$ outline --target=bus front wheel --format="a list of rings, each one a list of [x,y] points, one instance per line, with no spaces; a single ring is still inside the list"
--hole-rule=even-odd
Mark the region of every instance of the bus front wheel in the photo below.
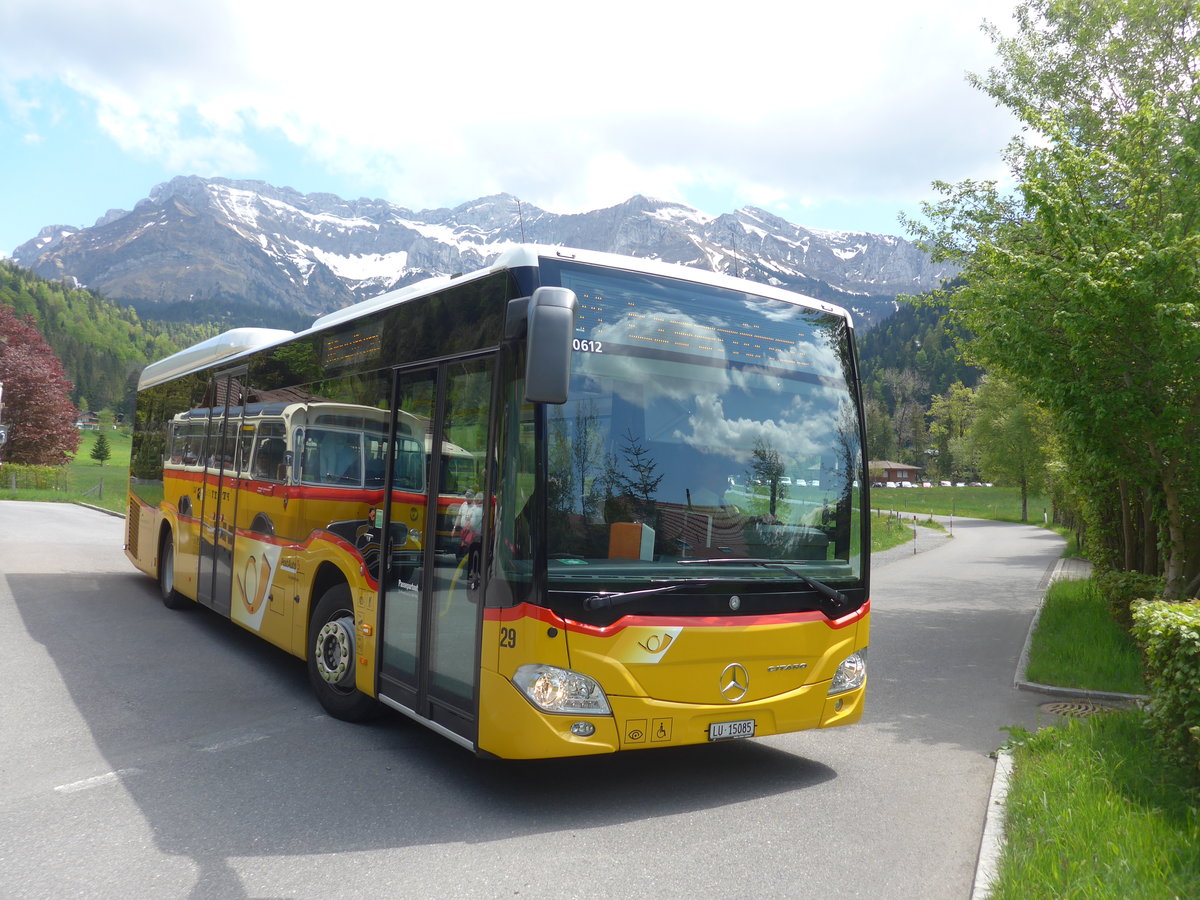
[[[355,669],[356,665],[354,620],[350,588],[343,583],[327,589],[319,601],[310,625],[307,658],[307,665],[310,681],[321,705],[332,717],[347,721],[360,721],[370,717],[377,707],[375,699],[359,691],[355,685]]]
[[[190,603],[186,597],[174,589],[174,546],[172,533],[168,530],[163,536],[159,554],[158,581],[162,602],[167,608],[176,610],[190,608]]]

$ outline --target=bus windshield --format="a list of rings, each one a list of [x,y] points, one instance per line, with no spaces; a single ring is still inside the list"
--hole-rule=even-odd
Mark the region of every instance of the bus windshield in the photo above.
[[[569,401],[547,411],[546,528],[550,585],[600,580],[618,584],[648,579],[795,580],[795,572],[840,585],[861,583],[863,453],[846,317],[788,301],[651,275],[543,259],[543,274],[574,290],[580,300]],[[762,565],[762,560],[786,562],[788,566]]]

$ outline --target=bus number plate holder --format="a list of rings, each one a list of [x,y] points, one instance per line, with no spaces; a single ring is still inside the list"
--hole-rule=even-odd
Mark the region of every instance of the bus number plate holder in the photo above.
[[[754,737],[757,720],[751,719],[735,721],[710,723],[708,730],[708,741],[718,741]]]

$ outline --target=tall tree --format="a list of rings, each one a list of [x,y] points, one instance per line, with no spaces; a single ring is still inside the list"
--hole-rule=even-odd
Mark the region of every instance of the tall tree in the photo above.
[[[890,400],[897,449],[907,462],[914,462],[924,447],[924,410],[922,400],[928,394],[928,379],[912,368],[882,370],[881,377],[885,391]]]
[[[938,259],[963,263],[962,286],[941,298],[972,336],[967,353],[991,371],[1005,376],[1050,411],[1072,465],[1088,471],[1092,488],[1084,503],[1103,521],[1116,503],[1120,478],[1155,506],[1153,515],[1140,518],[1161,532],[1167,597],[1177,597],[1200,581],[1200,381],[1195,372],[1200,351],[1200,88],[1200,0],[1025,0],[1015,11],[1016,33],[1010,38],[991,28],[1000,64],[972,81],[1018,117],[1024,132],[1008,146],[1007,158],[1016,191],[1006,194],[994,183],[935,184],[941,200],[925,205],[925,222],[908,222],[915,236]],[[1128,525],[1107,534],[1118,545],[1134,532]],[[1099,562],[1137,565],[1127,552]]]
[[[787,491],[786,487],[781,481],[785,471],[785,466],[782,458],[778,451],[766,443],[762,438],[757,438],[751,459],[751,468],[755,482],[760,482],[767,487],[769,499],[769,516],[776,517],[778,502],[786,497]]]
[[[934,397],[927,415],[929,422],[928,432],[936,454],[936,469],[943,477],[961,479],[974,469],[971,450],[966,440],[975,416],[976,391],[956,381],[945,393]]]
[[[1021,521],[1028,521],[1028,498],[1030,491],[1045,484],[1048,461],[1047,444],[1051,424],[1046,413],[1011,384],[996,378],[985,378],[977,391],[974,419],[970,431],[970,439],[981,470],[988,478],[1018,486],[1021,496]]]
[[[4,460],[11,463],[46,465],[63,465],[77,448],[80,437],[74,423],[78,412],[69,400],[71,385],[66,378],[61,364],[28,317],[18,317],[11,308],[0,303],[0,383],[4,384],[2,422],[8,426],[8,440],[4,447]]]
[[[665,476],[661,474],[655,475],[658,464],[649,451],[631,429],[627,428],[621,438],[622,443],[620,449],[628,471],[621,476],[622,483],[626,492],[633,502],[635,512],[645,521],[652,520],[655,506],[655,496],[659,485]]]

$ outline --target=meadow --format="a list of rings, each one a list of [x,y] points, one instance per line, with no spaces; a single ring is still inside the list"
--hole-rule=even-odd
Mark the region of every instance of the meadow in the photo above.
[[[956,516],[1016,522],[1021,522],[1021,500],[1019,487],[987,487],[873,488],[870,495],[871,509],[885,512],[890,511],[912,513],[921,516]],[[1040,495],[1030,494],[1028,501],[1028,523],[1045,524],[1050,518],[1050,498]]]
[[[9,466],[0,467],[0,499],[38,501],[82,502],[116,512],[125,512],[131,439],[129,431],[119,429],[105,431],[112,455],[102,464],[90,456],[99,435],[98,431],[82,431],[80,444],[72,460],[63,468],[39,467],[30,470]]]

